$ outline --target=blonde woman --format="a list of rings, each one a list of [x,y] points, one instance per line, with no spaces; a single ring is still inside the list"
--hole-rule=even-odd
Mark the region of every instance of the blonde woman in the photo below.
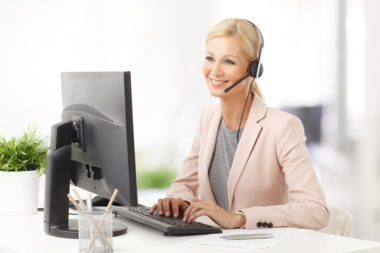
[[[329,212],[326,206],[325,197],[317,178],[305,144],[306,140],[302,124],[298,118],[267,106],[260,91],[255,79],[261,75],[262,67],[260,62],[263,43],[263,37],[257,27],[248,20],[228,18],[215,25],[207,35],[205,60],[203,66],[203,72],[210,94],[219,99],[220,103],[205,109],[201,115],[199,126],[190,153],[184,162],[178,176],[170,187],[166,198],[160,200],[151,208],[151,212],[157,209],[160,215],[179,217],[182,213],[184,221],[190,223],[200,216],[206,215],[223,228],[244,228],[249,229],[270,227],[294,227],[319,229],[327,225],[329,218]],[[227,92],[228,87],[233,87]]]

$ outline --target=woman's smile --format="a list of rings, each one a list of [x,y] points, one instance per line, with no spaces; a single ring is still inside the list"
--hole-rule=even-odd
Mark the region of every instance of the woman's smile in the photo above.
[[[219,87],[223,85],[229,81],[227,80],[219,80],[217,79],[209,78],[210,80],[210,84],[211,82],[212,86],[217,87]]]

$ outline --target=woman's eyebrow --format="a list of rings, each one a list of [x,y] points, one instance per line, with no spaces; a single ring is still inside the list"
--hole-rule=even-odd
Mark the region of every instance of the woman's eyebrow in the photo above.
[[[233,57],[237,59],[239,58],[233,55],[223,55],[223,57]],[[215,55],[213,53],[207,50],[206,49],[206,53],[210,54],[211,55]]]
[[[233,55],[225,55],[222,57],[233,57],[237,59],[239,58]]]

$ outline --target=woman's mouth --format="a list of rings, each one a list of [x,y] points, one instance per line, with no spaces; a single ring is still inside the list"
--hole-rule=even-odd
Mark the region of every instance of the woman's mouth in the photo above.
[[[210,78],[210,83],[211,81],[212,86],[217,87],[219,87],[223,85],[229,81],[227,81],[214,79]]]

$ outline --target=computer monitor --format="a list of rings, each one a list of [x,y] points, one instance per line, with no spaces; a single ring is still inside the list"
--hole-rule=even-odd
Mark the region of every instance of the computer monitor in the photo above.
[[[322,119],[323,109],[322,105],[316,105],[314,106],[309,106],[287,107],[283,107],[282,110],[286,112],[290,113],[296,116],[300,119],[303,124],[305,130],[305,134],[307,139],[306,141],[306,145],[319,144],[321,141],[321,125]]]
[[[69,202],[67,195],[70,190],[70,183],[76,186],[94,193],[105,198],[110,198],[115,188],[119,190],[115,202],[124,205],[134,206],[138,205],[135,162],[132,107],[131,84],[130,72],[71,72],[61,74],[62,84],[62,98],[63,104],[62,121],[51,128],[51,145],[47,156],[44,221],[44,229],[47,234],[60,237],[77,238],[78,234],[76,221],[68,219]],[[126,227],[115,227],[114,235],[124,234]]]

